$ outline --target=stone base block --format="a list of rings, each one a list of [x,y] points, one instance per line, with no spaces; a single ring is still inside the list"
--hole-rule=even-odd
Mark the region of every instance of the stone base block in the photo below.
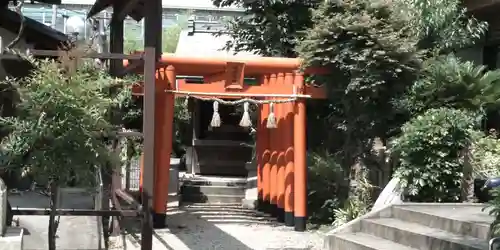
[[[246,209],[257,209],[258,203],[259,202],[255,199],[242,199],[242,207]]]
[[[23,228],[15,227],[7,227],[5,234],[2,236],[0,236],[0,250],[22,250],[23,248],[23,236],[24,232]]]

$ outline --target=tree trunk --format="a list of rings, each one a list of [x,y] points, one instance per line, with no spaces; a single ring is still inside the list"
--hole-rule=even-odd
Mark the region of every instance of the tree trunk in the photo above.
[[[474,186],[473,171],[471,163],[470,154],[470,147],[466,147],[462,150],[463,164],[463,174],[461,182],[461,201],[464,202],[473,202],[474,200]]]
[[[51,250],[56,250],[56,235],[58,224],[56,221],[57,199],[57,185],[55,181],[50,181],[50,213],[49,218],[48,239],[48,249]]]

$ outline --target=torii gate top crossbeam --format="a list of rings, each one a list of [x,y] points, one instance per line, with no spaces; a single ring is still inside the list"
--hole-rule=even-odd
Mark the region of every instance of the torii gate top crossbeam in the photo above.
[[[167,66],[174,66],[176,75],[202,76],[204,84],[191,84],[182,79],[169,87],[170,91],[174,91],[177,96],[190,95],[194,96],[199,95],[210,95],[221,98],[258,97],[262,97],[274,95],[287,96],[291,96],[296,94],[295,87],[287,84],[283,85],[281,84],[250,86],[244,84],[244,77],[251,77],[260,78],[259,82],[263,82],[262,77],[267,77],[272,78],[281,75],[294,73],[300,69],[302,63],[300,59],[294,58],[250,57],[227,57],[221,58],[199,57],[182,57],[171,54],[163,54],[157,64],[157,82],[165,82],[165,78],[162,73]],[[301,96],[303,98],[317,98],[322,99],[326,97],[324,89],[305,85],[301,93],[308,97]],[[316,73],[314,74],[323,73],[321,69],[310,68],[305,70],[305,74]],[[142,91],[141,88],[135,88],[134,93],[139,95]],[[129,61],[124,61],[125,66],[129,66]],[[130,65],[137,63],[132,61]]]
[[[173,65],[175,67],[177,75],[187,75],[198,76],[216,74],[224,71],[229,63],[241,63],[245,65],[245,75],[251,76],[275,73],[282,73],[293,72],[297,70],[301,67],[302,61],[297,58],[258,57],[252,57],[251,56],[243,57],[184,57],[169,53],[161,54],[161,58],[157,64],[157,68],[163,68],[169,65]],[[321,70],[315,69],[306,69],[306,73],[321,73]],[[124,60],[124,66],[128,66],[131,62]]]

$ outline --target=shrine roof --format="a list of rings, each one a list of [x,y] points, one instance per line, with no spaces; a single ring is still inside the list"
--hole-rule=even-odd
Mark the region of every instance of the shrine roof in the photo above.
[[[24,24],[25,29],[21,37],[28,42],[34,44],[37,49],[43,49],[56,50],[61,43],[68,41],[68,37],[64,34],[52,28],[33,19],[28,17],[24,17]],[[7,30],[12,33],[17,34],[19,27],[21,24],[21,19],[17,13],[7,8],[0,8],[0,27]]]
[[[238,52],[236,53],[232,50],[223,50],[226,42],[230,40],[229,36],[224,34],[217,36],[211,33],[204,33],[196,32],[192,33],[188,30],[183,30],[180,34],[179,39],[175,53],[176,56],[193,57],[232,57],[236,56],[240,58],[256,58],[261,57],[255,53],[247,52]]]

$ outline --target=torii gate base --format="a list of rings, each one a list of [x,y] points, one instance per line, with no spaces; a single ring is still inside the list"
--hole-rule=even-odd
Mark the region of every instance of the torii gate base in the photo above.
[[[165,54],[157,65],[157,81],[155,123],[155,143],[154,215],[154,228],[165,228],[168,191],[170,157],[172,149],[172,139],[174,98],[182,96],[194,98],[221,98],[232,99],[251,98],[267,103],[260,105],[257,129],[257,160],[259,205],[289,226],[294,226],[296,231],[304,231],[306,227],[307,184],[306,147],[306,117],[305,98],[325,98],[324,89],[309,86],[304,83],[304,74],[298,71],[300,64],[299,59],[262,57],[250,59],[226,58],[183,58]],[[191,84],[183,80],[176,80],[177,75],[202,76],[204,84]],[[252,77],[257,79],[259,86],[244,85],[244,77]],[[132,92],[137,95],[143,95],[143,86],[137,85]],[[273,115],[276,119],[276,127],[270,125]],[[304,70],[307,75],[312,70]]]

